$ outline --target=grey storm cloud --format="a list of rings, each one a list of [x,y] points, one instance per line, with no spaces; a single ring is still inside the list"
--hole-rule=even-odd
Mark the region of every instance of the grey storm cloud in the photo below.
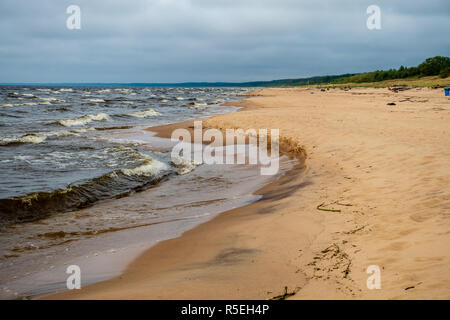
[[[438,55],[450,55],[450,4],[448,0],[413,1],[407,0],[245,0],[130,0],[126,1],[110,0],[1,0],[0,5],[0,82],[170,82],[193,81],[237,81],[266,80],[365,71],[418,64],[427,57]],[[66,29],[67,7],[73,4],[81,7],[81,30]],[[381,30],[368,30],[366,8],[373,3],[381,8]]]

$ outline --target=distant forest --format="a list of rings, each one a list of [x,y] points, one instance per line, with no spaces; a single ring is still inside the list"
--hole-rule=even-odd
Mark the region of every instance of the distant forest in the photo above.
[[[398,69],[392,69],[384,71],[380,70],[372,72],[357,74],[350,76],[336,79],[336,83],[352,83],[375,82],[394,79],[401,79],[413,77],[435,76],[439,75],[442,79],[450,76],[450,57],[437,56],[432,58],[427,59],[416,67],[411,67],[409,68],[402,66]]]
[[[354,83],[377,82],[387,80],[429,76],[435,76],[439,75],[442,79],[450,76],[450,57],[437,56],[432,58],[427,59],[416,67],[406,67],[401,65],[399,69],[381,70],[356,74],[349,74],[326,76],[321,76],[298,79],[291,79],[268,81],[242,83],[241,86],[265,86],[269,87],[276,86],[296,86],[320,84],[331,84]]]

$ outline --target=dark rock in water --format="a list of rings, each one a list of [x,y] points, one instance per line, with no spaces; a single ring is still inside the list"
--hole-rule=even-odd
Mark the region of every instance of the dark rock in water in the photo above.
[[[391,103],[387,103],[387,105],[392,106],[396,105],[396,103],[392,102]]]

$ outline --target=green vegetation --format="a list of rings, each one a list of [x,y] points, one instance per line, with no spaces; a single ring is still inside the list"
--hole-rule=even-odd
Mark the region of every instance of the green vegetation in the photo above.
[[[426,59],[425,61],[416,67],[407,68],[402,65],[398,70],[394,69],[387,70],[385,71],[379,70],[372,72],[357,74],[347,77],[343,77],[333,82],[336,83],[358,83],[377,82],[395,79],[402,79],[415,77],[419,78],[429,76],[434,76],[438,75],[442,78],[448,77],[450,72],[450,58],[448,57],[437,56],[435,57]]]
[[[381,86],[379,87],[394,85],[429,86],[448,85],[448,78],[450,75],[450,57],[437,56],[432,58],[427,59],[416,67],[408,67],[402,66],[398,69],[383,70],[379,70],[371,72],[355,74],[331,75],[297,79],[287,79],[268,81],[261,81],[241,83],[227,84],[222,83],[217,85],[229,85],[251,87],[283,87],[316,85],[333,86],[341,86],[350,84],[353,86]]]
[[[309,87],[332,88],[338,88],[361,87],[374,87],[381,88],[397,86],[420,87],[427,87],[450,86],[450,78],[442,78],[439,76],[428,76],[426,77],[415,77],[400,79],[395,79],[373,82],[351,83],[347,82],[341,83],[333,83],[313,85]]]
[[[294,79],[286,79],[267,81],[259,81],[242,83],[237,85],[243,86],[254,87],[269,87],[292,86],[298,86],[313,85],[329,83],[334,83],[339,80],[344,78],[348,78],[355,75],[353,74],[344,74],[342,75],[336,75],[318,76],[306,78]]]

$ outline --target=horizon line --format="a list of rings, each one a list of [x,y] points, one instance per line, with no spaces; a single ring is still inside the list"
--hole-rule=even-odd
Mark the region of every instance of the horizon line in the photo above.
[[[33,86],[40,85],[76,85],[80,86],[85,85],[125,85],[130,86],[134,85],[143,86],[162,86],[201,85],[199,84],[208,85],[244,85],[269,83],[283,81],[303,80],[307,80],[316,78],[321,77],[335,77],[353,75],[356,73],[344,73],[346,74],[324,75],[319,75],[306,77],[290,78],[286,78],[267,80],[238,81],[194,81],[172,82],[6,82],[0,83],[0,86],[23,85]]]

